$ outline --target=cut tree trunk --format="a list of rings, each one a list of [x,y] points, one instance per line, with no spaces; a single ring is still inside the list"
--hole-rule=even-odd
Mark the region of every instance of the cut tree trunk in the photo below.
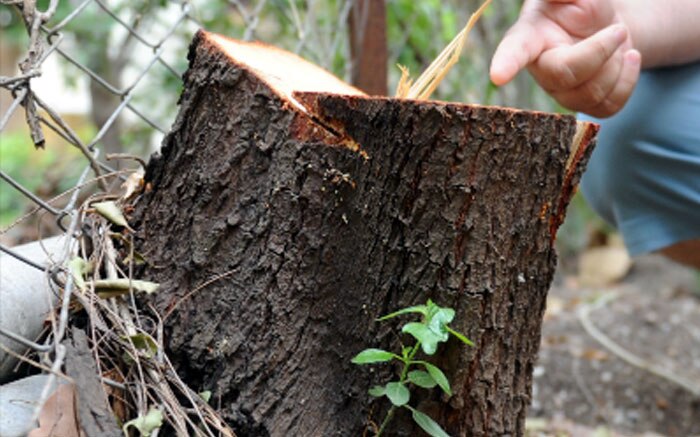
[[[147,190],[137,204],[132,222],[149,265],[143,275],[164,285],[155,303],[165,318],[168,351],[179,372],[196,390],[213,390],[212,400],[240,436],[358,436],[382,419],[389,406],[384,400],[372,400],[366,390],[396,375],[391,366],[359,367],[349,360],[365,347],[399,348],[398,323],[375,323],[377,317],[403,307],[424,303],[428,297],[457,311],[453,326],[475,342],[475,348],[449,341],[433,360],[446,370],[455,394],[448,399],[436,392],[417,388],[410,404],[434,417],[451,436],[522,435],[547,292],[555,267],[554,236],[592,147],[597,128],[568,116],[450,103],[369,97],[294,55],[266,46],[235,41],[200,31],[191,46],[180,113],[158,156],[152,159],[146,172]],[[421,435],[408,416],[399,411],[388,435]]]

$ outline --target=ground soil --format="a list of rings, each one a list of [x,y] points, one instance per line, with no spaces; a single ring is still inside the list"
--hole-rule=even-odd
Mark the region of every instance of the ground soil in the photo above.
[[[549,295],[539,359],[535,372],[532,404],[528,423],[529,435],[564,435],[587,436],[637,435],[700,436],[700,396],[690,390],[622,360],[612,351],[593,338],[583,326],[580,319],[581,310],[603,296],[613,297],[608,303],[590,312],[589,319],[598,330],[628,351],[648,362],[690,382],[696,387],[700,386],[700,280],[697,273],[674,264],[658,256],[648,256],[637,259],[629,275],[618,284],[592,288],[579,285],[574,274],[560,268]]]

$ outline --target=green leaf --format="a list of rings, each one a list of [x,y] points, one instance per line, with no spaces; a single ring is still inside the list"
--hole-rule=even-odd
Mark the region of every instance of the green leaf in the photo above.
[[[437,384],[430,374],[424,371],[420,370],[415,370],[409,372],[407,376],[409,381],[420,387],[427,388],[434,388]]]
[[[435,421],[425,414],[409,406],[405,406],[411,410],[413,419],[426,433],[433,437],[450,437]]]
[[[210,390],[206,390],[199,393],[198,392],[199,397],[206,403],[209,403],[210,399],[211,399],[212,393]]]
[[[432,319],[437,316],[442,319],[445,319],[444,323],[450,323],[453,319],[455,313],[453,309],[446,307],[441,307],[433,302],[432,300],[428,299],[426,306],[427,310],[428,310],[427,315],[428,320]]]
[[[437,307],[437,310],[431,315],[427,321],[427,324],[430,329],[438,335],[445,339],[442,341],[447,341],[448,337],[447,325],[454,319],[455,313],[453,309],[447,308],[443,308]]]
[[[449,382],[445,375],[438,367],[426,362],[421,362],[424,366],[430,375],[434,380],[448,396],[451,396],[452,394]]]
[[[127,338],[133,343],[134,347],[138,350],[144,351],[147,357],[151,358],[154,357],[158,350],[158,346],[154,339],[150,336],[144,333],[133,335],[128,337],[124,336],[122,338]]]
[[[427,355],[433,355],[436,351],[438,342],[440,342],[442,338],[436,334],[423,323],[411,322],[403,326],[402,331],[411,335],[421,343],[421,347]]]
[[[126,278],[119,278],[121,279],[101,280],[94,281],[95,290],[101,298],[109,298],[129,293],[130,286],[136,291],[140,291],[149,294],[153,293],[158,290],[159,284],[154,282],[139,280],[130,280]]]
[[[355,356],[351,361],[352,363],[361,365],[382,362],[386,362],[391,360],[396,357],[393,353],[379,349],[370,348],[364,350]]]
[[[474,346],[474,343],[465,336],[459,332],[456,331],[451,328],[447,327],[448,332],[457,338],[464,343],[470,346]]]
[[[86,284],[84,279],[84,275],[90,272],[91,268],[89,263],[82,258],[76,257],[69,261],[67,265],[72,277],[75,284],[82,292],[86,292]]]
[[[114,201],[106,201],[102,202],[96,203],[92,205],[98,213],[104,217],[111,222],[119,226],[129,228],[128,223],[121,210]]]
[[[410,393],[407,387],[403,383],[397,382],[390,382],[386,384],[385,391],[386,396],[389,398],[393,405],[398,406],[405,405],[409,401],[410,397]]]
[[[449,337],[449,334],[447,330],[447,325],[454,319],[455,311],[450,308],[443,308],[435,304],[432,300],[428,300],[427,305],[428,313],[424,322],[428,327],[432,331],[442,339],[439,341],[447,341]]]
[[[419,313],[427,317],[428,311],[426,305],[419,305],[417,306],[413,306],[401,309],[397,311],[381,317],[376,320],[379,321],[384,321],[402,314],[413,313]]]
[[[371,396],[376,397],[380,397],[385,395],[386,393],[385,387],[381,386],[375,386],[371,388],[368,391]]]
[[[145,416],[140,416],[124,424],[123,429],[125,435],[129,435],[128,430],[129,427],[133,427],[137,429],[142,437],[147,437],[151,435],[153,431],[161,427],[163,423],[163,415],[161,411],[154,407],[152,407]]]

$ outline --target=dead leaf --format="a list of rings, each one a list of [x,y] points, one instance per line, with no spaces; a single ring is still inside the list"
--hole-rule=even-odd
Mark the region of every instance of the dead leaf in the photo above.
[[[47,400],[41,410],[39,417],[39,427],[29,432],[28,437],[83,437],[84,434],[78,425],[75,396],[75,388],[73,384],[60,384],[56,390]]]
[[[564,309],[564,301],[561,299],[556,297],[550,296],[547,300],[546,311],[545,309],[544,320],[549,320],[554,318],[561,313]]]
[[[566,303],[565,308],[570,311],[575,310],[580,306],[583,301],[581,297],[573,297]]]
[[[119,226],[129,228],[128,223],[121,210],[114,201],[106,201],[102,202],[96,203],[92,205],[98,213],[104,217],[111,222]]]
[[[144,187],[144,183],[143,178],[144,174],[142,170],[139,170],[132,173],[128,176],[126,180],[121,186],[124,190],[122,198],[126,200],[130,198],[137,192],[141,191]]]
[[[559,345],[566,344],[569,340],[568,336],[564,335],[551,335],[549,336],[545,336],[542,340],[542,344],[548,346],[555,346]]]
[[[620,280],[626,276],[632,264],[632,262],[625,248],[617,245],[610,245],[606,246],[596,247],[587,250],[582,254],[579,260],[579,281],[582,285],[590,287],[600,287],[612,284]]]
[[[158,290],[160,284],[142,280],[130,280],[126,278],[119,278],[121,279],[99,280],[92,281],[98,296],[105,299],[126,294],[129,292],[130,286],[133,290],[143,292],[150,294]]]
[[[123,390],[112,385],[102,384],[109,398],[111,409],[113,413],[120,423],[124,423],[127,418],[127,404],[125,400],[125,394]],[[116,369],[112,369],[104,372],[103,376],[119,383],[125,383],[124,379],[121,373]]]
[[[593,348],[589,348],[584,350],[581,354],[581,358],[583,358],[592,361],[607,361],[610,357],[608,353],[602,350]]]
[[[525,428],[526,432],[540,432],[548,430],[549,423],[546,419],[540,418],[527,418],[525,424]]]

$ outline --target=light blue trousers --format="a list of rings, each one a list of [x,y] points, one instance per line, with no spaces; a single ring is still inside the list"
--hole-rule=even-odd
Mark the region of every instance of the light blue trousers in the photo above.
[[[602,124],[597,144],[581,184],[583,194],[595,211],[620,231],[631,254],[635,255],[655,251],[683,240],[700,238],[700,62],[677,67],[644,71],[632,96],[623,110],[611,118],[601,120],[583,116],[579,118]]]

